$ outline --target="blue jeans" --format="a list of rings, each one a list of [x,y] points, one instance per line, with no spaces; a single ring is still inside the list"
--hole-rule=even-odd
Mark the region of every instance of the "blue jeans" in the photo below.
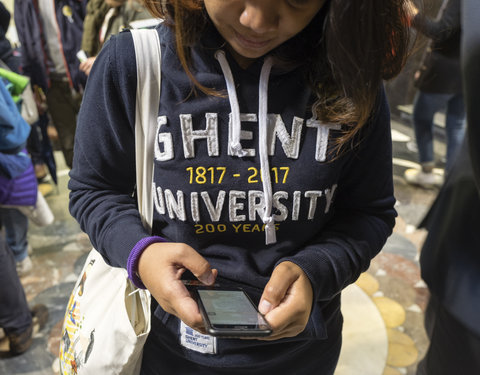
[[[28,255],[28,242],[27,238],[28,224],[29,224],[28,219],[25,215],[15,208],[6,208],[2,207],[0,210],[0,222],[2,222],[6,232],[6,241],[14,256],[16,262],[19,262],[25,259]]]
[[[447,145],[446,160],[446,170],[448,171],[452,164],[458,149],[463,139],[465,132],[465,112],[463,94],[435,94],[419,91],[416,96],[414,103],[413,120],[416,139],[421,164],[434,163],[433,141],[434,115],[442,109],[446,109],[446,122],[445,126],[446,130]]]

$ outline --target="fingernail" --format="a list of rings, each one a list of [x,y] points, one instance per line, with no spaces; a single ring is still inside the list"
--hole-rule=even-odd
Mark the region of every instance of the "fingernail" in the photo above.
[[[264,316],[265,315],[272,309],[272,305],[266,300],[262,300],[260,303],[259,308],[260,314],[261,312]]]
[[[203,275],[200,277],[199,278],[201,282],[207,285],[210,285],[214,283],[215,279],[213,273],[209,273],[208,276],[204,275]]]

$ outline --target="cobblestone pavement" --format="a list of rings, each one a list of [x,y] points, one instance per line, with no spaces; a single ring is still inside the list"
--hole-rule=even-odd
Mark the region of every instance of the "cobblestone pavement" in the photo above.
[[[427,232],[416,227],[438,193],[437,189],[428,190],[408,185],[403,178],[403,172],[408,168],[417,167],[416,154],[412,147],[412,129],[403,121],[393,121],[395,193],[398,202],[396,206],[399,215],[394,231],[381,253],[374,259],[368,271],[364,273],[348,293],[359,298],[360,304],[357,308],[348,303],[344,306],[346,318],[347,324],[350,315],[356,315],[364,306],[367,316],[364,325],[368,332],[369,324],[377,324],[380,336],[386,338],[379,344],[372,341],[373,333],[360,336],[362,347],[373,349],[359,360],[361,352],[357,349],[349,350],[347,345],[342,355],[337,375],[380,375],[415,374],[416,361],[424,355],[428,341],[423,328],[423,317],[429,293],[420,277],[418,259],[419,250]],[[56,217],[54,224],[44,228],[39,228],[32,224],[28,237],[33,248],[32,260],[34,264],[34,271],[22,280],[30,304],[43,303],[49,307],[50,316],[47,326],[36,334],[32,348],[22,356],[10,358],[6,355],[8,344],[5,339],[0,339],[0,374],[50,375],[59,373],[57,356],[61,326],[68,297],[91,246],[87,236],[81,232],[78,225],[68,213],[68,177],[61,154],[57,154],[59,177],[58,187],[46,197]],[[441,157],[445,151],[444,143],[440,139],[435,145],[440,167],[442,166]],[[348,343],[353,333],[345,332],[344,342]],[[373,323],[372,318],[376,313],[381,323]],[[350,329],[346,323],[346,332]]]

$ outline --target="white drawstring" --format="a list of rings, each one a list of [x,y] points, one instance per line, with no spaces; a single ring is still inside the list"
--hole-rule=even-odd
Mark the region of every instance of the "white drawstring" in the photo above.
[[[273,198],[268,157],[268,84],[270,72],[274,61],[270,58],[266,58],[260,74],[259,91],[259,151],[261,172],[265,206],[262,220],[265,225],[266,244],[271,244],[276,242],[275,224],[272,214],[272,210]],[[227,60],[223,51],[220,50],[215,53],[215,57],[219,62],[226,81],[228,95],[232,113],[232,134],[229,146],[230,154],[241,157],[245,156],[248,153],[242,149],[240,142],[241,129],[240,116],[240,111],[233,77]]]
[[[272,202],[273,198],[268,157],[268,116],[267,112],[268,106],[268,85],[270,73],[273,63],[272,58],[266,58],[261,71],[259,87],[259,148],[262,180],[265,203],[264,215],[262,219],[265,225],[266,244],[276,243],[275,223],[272,214]]]
[[[228,62],[226,59],[224,51],[219,50],[215,53],[215,57],[219,62],[225,78],[228,93],[232,114],[232,123],[233,127],[231,143],[229,145],[230,153],[235,156],[242,157],[248,153],[242,149],[240,142],[241,125],[240,118],[240,111],[237,97],[235,87],[233,76],[230,69]]]

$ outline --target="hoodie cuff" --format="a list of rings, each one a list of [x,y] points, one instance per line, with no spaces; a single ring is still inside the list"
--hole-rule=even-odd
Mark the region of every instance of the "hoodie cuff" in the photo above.
[[[135,286],[141,289],[146,289],[146,288],[139,276],[138,271],[138,265],[140,257],[145,249],[150,245],[154,243],[167,242],[164,238],[157,236],[152,236],[150,237],[146,237],[137,242],[131,251],[128,258],[127,263],[127,268],[128,276],[131,280]]]

